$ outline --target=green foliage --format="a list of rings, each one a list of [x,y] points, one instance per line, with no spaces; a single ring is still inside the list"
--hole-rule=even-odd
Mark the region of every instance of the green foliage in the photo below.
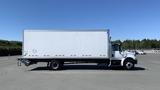
[[[125,41],[121,42],[123,50],[124,49],[159,49],[160,47],[160,40],[152,39],[145,39],[141,40],[123,40]],[[115,41],[119,41],[121,40],[117,40]]]
[[[0,56],[14,55],[21,55],[22,51],[22,43],[17,41],[10,41],[4,40],[0,40]]]

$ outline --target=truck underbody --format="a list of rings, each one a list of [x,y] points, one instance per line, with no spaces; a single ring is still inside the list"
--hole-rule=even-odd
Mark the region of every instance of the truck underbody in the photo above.
[[[37,64],[38,62],[42,62],[47,63],[47,67],[49,67],[53,70],[63,69],[62,68],[64,63],[67,63],[65,62],[74,64],[81,63],[97,63],[97,65],[104,65],[105,67],[116,66],[122,66],[121,64],[121,60],[112,60],[104,58],[18,58],[18,66],[22,66],[21,65],[22,62],[25,66],[29,66],[33,64]],[[135,60],[131,60],[132,63],[130,64],[137,64],[137,61]],[[128,69],[132,69],[134,66],[131,68]],[[54,66],[53,64],[54,62]]]
[[[23,63],[27,66],[33,64],[35,63],[42,62],[51,62],[53,60],[61,62],[69,62],[82,63],[80,62],[87,63],[108,63],[111,61],[109,59],[103,58],[18,58],[18,62],[19,61]],[[28,63],[29,64],[27,65],[27,62],[29,62],[30,62],[30,64]]]

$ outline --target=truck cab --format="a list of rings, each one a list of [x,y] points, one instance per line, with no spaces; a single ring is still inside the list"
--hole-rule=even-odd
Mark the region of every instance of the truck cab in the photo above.
[[[137,65],[137,60],[135,54],[134,53],[122,51],[121,44],[116,44],[118,43],[114,44],[116,43],[112,44],[111,45],[111,64],[109,65],[114,66],[122,66],[126,69],[133,69],[135,65],[136,63]]]

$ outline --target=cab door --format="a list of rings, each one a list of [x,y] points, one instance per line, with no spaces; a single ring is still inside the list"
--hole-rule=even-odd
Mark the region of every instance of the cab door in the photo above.
[[[119,44],[112,44],[112,56],[111,60],[122,60],[123,56],[121,53],[121,48]]]

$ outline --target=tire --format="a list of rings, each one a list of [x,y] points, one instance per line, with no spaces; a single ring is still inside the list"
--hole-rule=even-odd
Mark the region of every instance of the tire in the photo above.
[[[124,68],[127,70],[132,70],[134,68],[135,64],[131,61],[125,61],[124,64]]]
[[[60,62],[56,60],[52,60],[50,63],[50,69],[53,70],[59,70],[62,66]]]

